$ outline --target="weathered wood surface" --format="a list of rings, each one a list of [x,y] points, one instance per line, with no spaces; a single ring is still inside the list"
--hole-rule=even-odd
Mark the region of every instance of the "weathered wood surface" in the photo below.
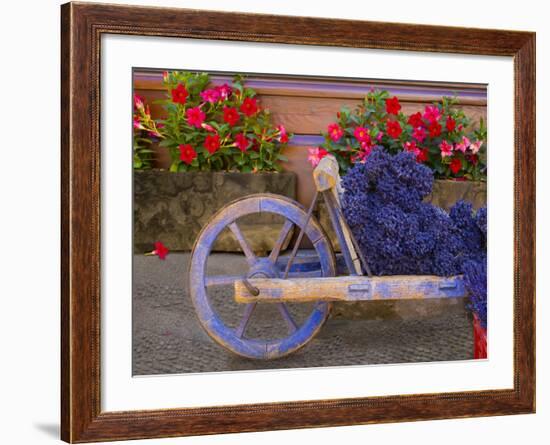
[[[269,194],[256,194],[232,202],[216,213],[201,231],[194,245],[189,272],[189,289],[191,298],[200,323],[212,339],[231,352],[248,358],[263,359],[271,359],[288,355],[303,346],[315,336],[328,316],[330,305],[326,302],[317,303],[309,314],[299,323],[295,322],[282,301],[278,308],[282,316],[279,322],[288,325],[289,331],[287,336],[269,339],[248,337],[246,330],[249,320],[254,317],[254,302],[246,308],[237,329],[219,314],[211,302],[211,287],[231,284],[235,282],[242,283],[242,278],[224,275],[206,275],[208,258],[219,236],[228,228],[233,233],[246,257],[248,265],[246,276],[280,276],[279,263],[281,248],[292,227],[304,228],[307,219],[305,210],[291,199]],[[287,220],[276,239],[276,244],[271,246],[269,257],[257,256],[239,228],[239,221],[246,216],[257,217],[263,213],[279,215]],[[290,277],[309,276],[319,273],[323,276],[334,276],[336,265],[330,244],[316,220],[310,220],[305,229],[305,234],[314,247],[318,261],[312,263],[312,273],[306,270],[309,262],[298,262]],[[238,305],[228,295],[227,306],[234,305],[236,310]]]
[[[428,100],[438,101],[443,96],[459,96],[463,104],[486,105],[487,101],[486,84],[469,84],[450,82],[440,82],[405,80],[392,80],[337,78],[326,76],[302,76],[271,74],[255,74],[247,77],[247,85],[262,95],[283,95],[303,97],[333,97],[362,99],[372,88],[388,90],[392,95],[398,95],[408,102],[424,102]],[[137,69],[133,72],[135,89],[152,90],[164,91],[163,79],[163,70],[147,69]],[[219,85],[232,82],[233,76],[229,74],[223,74],[212,72],[211,77],[213,85]]]
[[[339,166],[334,156],[329,155],[324,157],[314,169],[313,174],[313,179],[317,189],[317,191],[322,192],[329,190],[337,190],[340,184]]]
[[[235,300],[239,303],[248,303],[257,302],[268,303],[291,302],[334,301],[400,300],[407,299],[458,298],[466,296],[462,277],[414,276],[387,276],[379,277],[345,276],[343,277],[282,279],[251,278],[249,282],[260,290],[259,295],[253,296],[247,289],[241,281],[235,281]]]

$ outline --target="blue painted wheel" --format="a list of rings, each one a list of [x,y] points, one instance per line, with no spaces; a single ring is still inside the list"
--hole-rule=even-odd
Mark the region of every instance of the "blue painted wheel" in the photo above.
[[[307,309],[304,303],[297,309],[286,303],[260,303],[238,304],[231,293],[235,281],[248,277],[281,277],[281,251],[292,235],[293,229],[300,230],[305,225],[306,211],[302,206],[294,201],[278,195],[258,194],[234,201],[220,210],[202,230],[197,239],[192,253],[189,275],[190,293],[200,324],[214,340],[228,350],[241,356],[256,359],[274,359],[288,355],[307,344],[319,331],[329,314],[330,302],[314,302]],[[281,221],[281,230],[268,254],[260,256],[254,251],[241,228],[243,219],[250,221],[257,215],[267,213],[274,215]],[[304,235],[313,247],[311,251],[316,255],[315,263],[320,267],[319,276],[334,276],[336,268],[332,247],[322,228],[315,219],[311,218]],[[244,254],[229,258],[225,263],[243,263],[237,274],[223,275],[216,273],[216,264],[210,268],[211,253],[220,234],[229,232],[237,240]],[[254,317],[260,318],[260,310],[276,311],[264,319],[264,327],[254,327]],[[311,271],[304,271],[299,267],[290,273],[288,277],[311,276]],[[265,338],[268,328],[273,328],[274,338]],[[220,296],[219,289],[225,287],[229,294]]]

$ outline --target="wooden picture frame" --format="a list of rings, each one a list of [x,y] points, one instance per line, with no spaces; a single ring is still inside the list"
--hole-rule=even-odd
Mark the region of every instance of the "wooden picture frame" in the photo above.
[[[61,438],[68,442],[86,442],[329,426],[527,413],[535,412],[535,34],[528,32],[459,28],[328,19],[96,4],[67,3],[61,6],[61,100],[62,120],[61,199],[62,205],[61,292]],[[100,229],[100,76],[101,38],[102,34],[178,37],[292,44],[505,56],[514,57],[515,87],[514,272],[514,389],[324,400],[125,412],[102,412],[100,401]]]

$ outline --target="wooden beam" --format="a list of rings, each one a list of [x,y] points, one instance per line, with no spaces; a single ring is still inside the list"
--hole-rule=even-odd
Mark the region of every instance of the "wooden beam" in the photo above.
[[[275,279],[260,278],[248,280],[252,286],[257,287],[260,291],[259,295],[255,296],[250,293],[244,285],[241,280],[235,281],[235,300],[239,303],[250,303],[255,302],[270,303],[293,302],[334,301],[398,300],[409,299],[451,298],[465,297],[466,293],[463,282],[462,276],[447,277],[411,275],[413,276],[389,276],[377,277],[351,276],[312,278]]]

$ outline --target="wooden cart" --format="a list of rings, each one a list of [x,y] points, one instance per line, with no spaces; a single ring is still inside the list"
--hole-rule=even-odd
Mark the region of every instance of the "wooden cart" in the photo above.
[[[362,254],[343,216],[339,202],[339,185],[338,164],[332,156],[323,158],[313,173],[317,191],[308,211],[295,201],[274,194],[255,194],[232,202],[220,210],[202,230],[195,243],[191,259],[189,277],[189,290],[199,321],[208,334],[223,347],[241,356],[256,359],[274,359],[290,354],[308,343],[319,331],[329,314],[331,301],[349,301],[444,298],[456,298],[466,296],[461,276],[446,277],[430,276],[372,276],[366,259]],[[268,254],[260,255],[253,251],[238,225],[238,219],[266,212],[279,215],[284,221],[280,234]],[[228,228],[239,242],[246,259],[247,271],[238,275],[207,275],[207,263],[217,238]],[[278,321],[286,325],[285,334],[269,339],[254,336],[246,331],[256,307],[263,304],[275,305],[280,315]],[[344,268],[337,267],[333,246],[316,219],[311,215],[319,195],[324,198],[342,253],[340,258]],[[218,286],[230,286],[234,295],[223,304],[243,305],[238,323],[227,323],[213,305],[211,293]],[[294,319],[288,307],[291,303],[310,304],[311,310],[299,321]],[[291,255],[281,256],[281,249],[292,235],[293,227],[299,230]],[[312,252],[308,257],[296,256],[304,236],[309,240]]]

